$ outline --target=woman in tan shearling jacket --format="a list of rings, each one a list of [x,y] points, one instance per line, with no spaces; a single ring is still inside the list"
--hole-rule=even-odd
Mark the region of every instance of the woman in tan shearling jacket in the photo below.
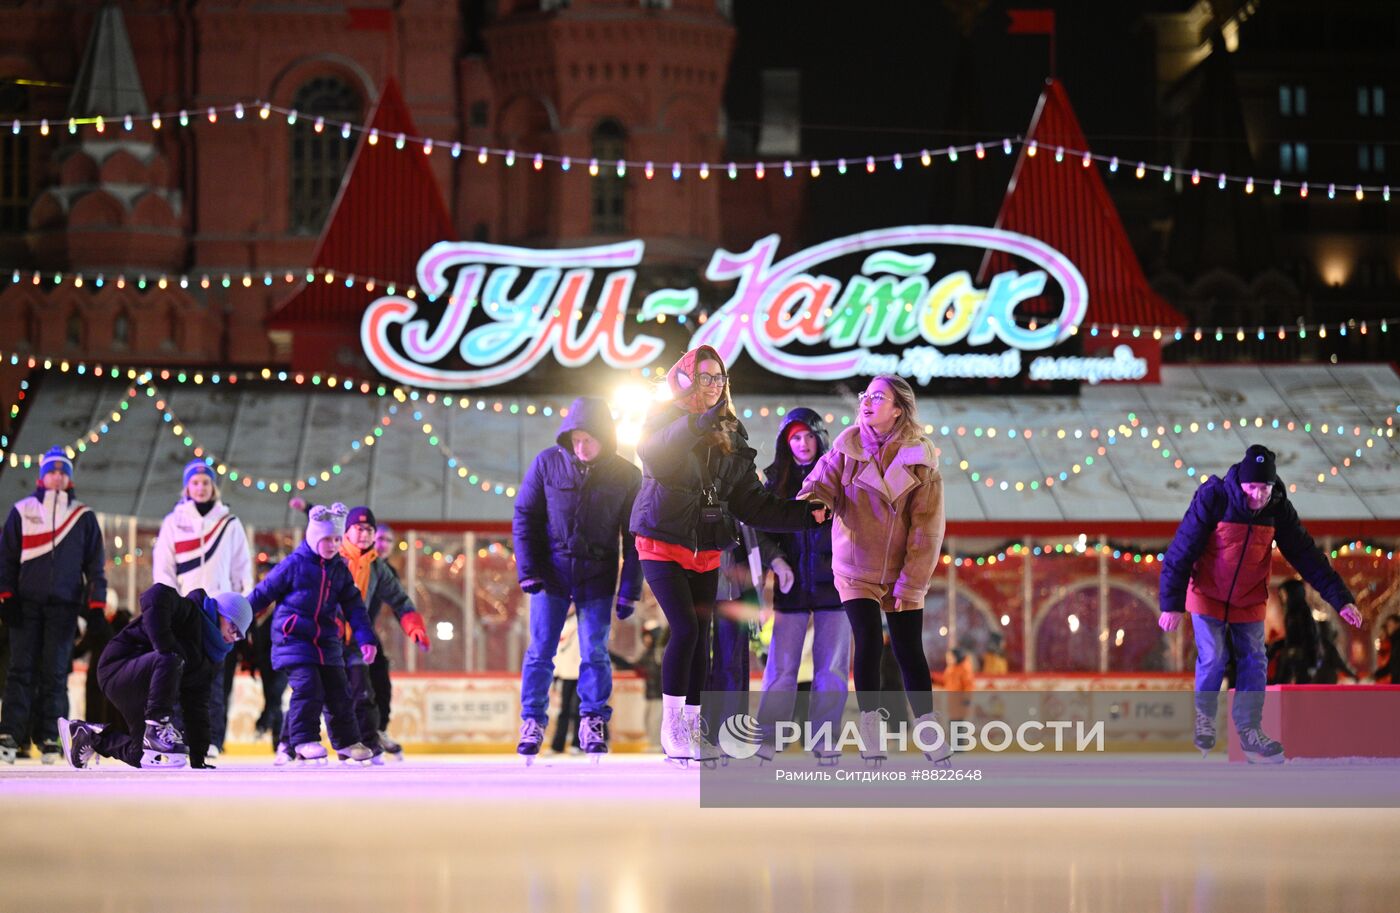
[[[886,756],[878,734],[887,712],[879,707],[879,670],[883,639],[882,612],[890,628],[891,643],[918,728],[921,723],[939,724],[939,730],[923,728],[916,739],[931,761],[944,761],[951,753],[932,707],[931,677],[922,642],[924,599],[935,571],[944,534],[943,487],[934,445],[920,433],[914,393],[907,381],[895,376],[876,376],[861,395],[857,425],[842,432],[810,473],[798,497],[829,504],[834,514],[833,553],[834,581],[852,628],[854,644],[854,677],[859,704],[862,757],[878,762]]]

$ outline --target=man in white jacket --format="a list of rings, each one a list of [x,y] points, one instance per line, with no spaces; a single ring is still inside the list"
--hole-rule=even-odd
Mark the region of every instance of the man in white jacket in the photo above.
[[[252,588],[254,581],[246,533],[240,522],[222,502],[212,468],[203,459],[187,463],[183,473],[183,490],[181,499],[164,519],[155,544],[153,559],[153,582],[167,585],[183,596],[196,589],[211,593],[235,592],[246,595]],[[222,752],[227,722],[227,699],[236,662],[233,652],[216,674],[211,691],[210,716],[211,720],[210,759]]]

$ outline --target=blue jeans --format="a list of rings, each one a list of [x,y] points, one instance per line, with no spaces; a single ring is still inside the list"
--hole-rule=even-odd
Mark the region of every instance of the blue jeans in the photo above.
[[[838,736],[848,690],[852,636],[850,624],[844,611],[829,611],[775,613],[770,647],[762,685],[764,694],[760,702],[759,719],[767,727],[792,718],[797,688],[797,680],[809,618],[813,628],[813,674],[810,717],[814,733],[824,723],[832,723],[833,737]]]
[[[1197,650],[1196,680],[1196,710],[1212,717],[1216,716],[1219,693],[1229,656],[1226,641],[1227,633],[1233,646],[1236,668],[1234,685],[1236,693],[1232,714],[1237,729],[1258,727],[1261,723],[1267,674],[1264,622],[1228,623],[1207,616],[1191,614]]]
[[[548,695],[554,672],[554,657],[571,600],[542,592],[530,596],[530,638],[522,668],[521,702],[523,719],[532,719],[545,726],[548,720]],[[609,597],[575,603],[581,658],[578,686],[581,717],[596,716],[608,721],[611,715],[612,669],[607,647],[614,600]]]

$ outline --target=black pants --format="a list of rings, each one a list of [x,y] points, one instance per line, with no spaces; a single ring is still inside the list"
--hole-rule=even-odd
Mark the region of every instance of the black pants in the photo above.
[[[702,712],[711,735],[717,735],[723,722],[736,713],[749,713],[750,659],[749,623],[716,615],[711,624],[707,646],[709,653],[708,667],[703,690],[711,694],[704,704]]]
[[[379,723],[381,732],[387,730],[389,723],[391,711],[392,684],[390,678],[390,666],[387,653],[381,646],[374,662],[370,667],[370,677],[379,713]]]
[[[898,663],[910,708],[917,717],[932,711],[931,677],[922,642],[923,610],[882,613],[879,602],[869,599],[845,601],[843,605],[851,625],[854,643],[853,674],[860,709],[865,713],[880,707],[880,670],[883,639],[882,617],[889,625],[891,647]]]
[[[78,605],[48,604],[22,601],[13,617],[14,623],[9,626],[10,665],[0,712],[0,733],[7,734],[24,744],[31,735],[37,743],[58,740],[57,718],[68,715],[67,676],[70,668],[79,612]]]
[[[98,667],[98,678],[104,695],[118,710],[119,718],[108,723],[96,739],[96,750],[100,755],[120,760],[134,767],[141,767],[145,721],[173,716],[179,700],[184,661],[179,655],[153,652],[130,653],[109,645]]]
[[[327,712],[327,725],[332,745],[338,750],[348,747],[360,741],[354,713],[354,708],[344,667],[312,664],[294,664],[285,668],[292,691],[286,728],[288,736],[287,743],[293,749],[297,746],[320,741],[320,719],[323,709]]]
[[[561,692],[561,708],[552,739],[551,748],[556,753],[562,753],[569,739],[569,732],[572,727],[572,746],[581,747],[578,729],[580,718],[580,704],[578,692],[578,679],[563,679],[559,680]]]
[[[645,578],[669,623],[671,634],[664,651],[662,665],[662,694],[675,696],[684,695],[687,704],[698,705],[707,675],[709,648],[709,629],[714,610],[718,581],[718,570],[701,573],[690,571],[673,562],[666,561],[642,560]]]

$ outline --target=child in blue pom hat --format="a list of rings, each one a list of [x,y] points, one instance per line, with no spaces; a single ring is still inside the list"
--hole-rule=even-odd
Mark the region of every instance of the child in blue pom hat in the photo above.
[[[40,746],[44,763],[54,764],[60,756],[58,719],[67,713],[67,677],[79,614],[86,611],[90,624],[106,624],[105,554],[101,531],[92,510],[74,498],[72,461],[63,448],[53,447],[42,457],[37,491],[14,505],[0,534],[0,616],[10,633],[11,664],[0,711],[0,761],[14,763],[22,740],[32,734]]]

